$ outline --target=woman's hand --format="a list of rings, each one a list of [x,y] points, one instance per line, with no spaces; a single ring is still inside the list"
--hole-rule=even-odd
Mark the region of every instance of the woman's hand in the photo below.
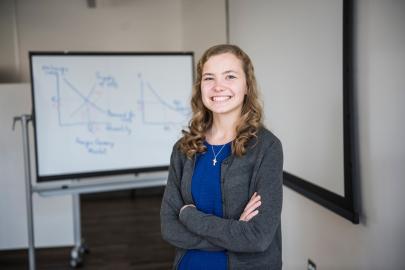
[[[252,196],[250,200],[246,206],[241,216],[240,217],[239,221],[246,221],[246,222],[250,220],[259,213],[259,210],[256,209],[261,205],[261,197],[255,192]]]
[[[187,207],[192,206],[190,207],[195,207],[195,205],[191,204],[186,205],[182,206],[179,212],[179,216],[181,214],[182,210],[186,208]]]

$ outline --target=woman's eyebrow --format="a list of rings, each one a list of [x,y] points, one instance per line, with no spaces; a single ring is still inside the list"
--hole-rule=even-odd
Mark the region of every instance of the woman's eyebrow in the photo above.
[[[202,76],[214,76],[214,74],[212,73],[203,73]]]
[[[238,74],[238,72],[234,70],[227,70],[221,73],[224,74],[234,73]],[[214,76],[214,73],[206,72],[208,73],[203,73],[202,76]]]
[[[221,74],[225,74],[234,73],[238,74],[238,72],[234,70],[229,70],[225,71]]]

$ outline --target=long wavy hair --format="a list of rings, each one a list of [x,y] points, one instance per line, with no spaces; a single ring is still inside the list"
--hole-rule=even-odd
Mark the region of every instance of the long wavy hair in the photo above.
[[[193,87],[191,100],[192,116],[188,126],[188,130],[182,130],[183,135],[179,144],[180,150],[190,158],[197,153],[205,152],[206,148],[203,143],[207,132],[211,127],[213,122],[213,113],[205,107],[202,100],[201,87],[202,73],[204,65],[210,57],[226,53],[231,53],[241,60],[244,72],[246,77],[247,91],[243,103],[240,117],[236,125],[236,136],[232,143],[232,153],[238,156],[244,155],[247,151],[246,147],[249,140],[257,137],[257,133],[262,124],[262,119],[263,111],[262,106],[259,100],[259,93],[256,80],[254,73],[254,67],[248,55],[241,49],[237,45],[221,44],[212,47],[205,51],[197,65],[197,76]]]

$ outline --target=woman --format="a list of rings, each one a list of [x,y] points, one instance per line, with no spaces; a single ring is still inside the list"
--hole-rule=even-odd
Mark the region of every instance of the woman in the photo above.
[[[197,66],[197,75],[191,102],[193,114],[189,124],[189,131],[183,131],[183,136],[173,147],[167,184],[161,205],[161,225],[162,235],[165,240],[177,248],[173,269],[281,269],[281,228],[282,188],[282,167],[283,159],[281,143],[275,136],[262,125],[262,109],[258,100],[258,91],[253,66],[250,59],[239,47],[232,45],[218,45],[208,49],[203,55]]]

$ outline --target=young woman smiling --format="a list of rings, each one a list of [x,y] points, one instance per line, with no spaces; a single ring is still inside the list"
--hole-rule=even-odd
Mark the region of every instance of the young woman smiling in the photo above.
[[[183,136],[173,147],[167,184],[161,205],[161,228],[163,238],[177,248],[173,269],[281,269],[281,222],[282,196],[282,176],[283,156],[281,143],[275,135],[262,125],[262,108],[259,101],[257,85],[251,60],[239,47],[232,45],[218,45],[208,49],[203,55],[197,65],[197,76],[192,95],[191,104],[193,113],[187,130],[183,130]]]

